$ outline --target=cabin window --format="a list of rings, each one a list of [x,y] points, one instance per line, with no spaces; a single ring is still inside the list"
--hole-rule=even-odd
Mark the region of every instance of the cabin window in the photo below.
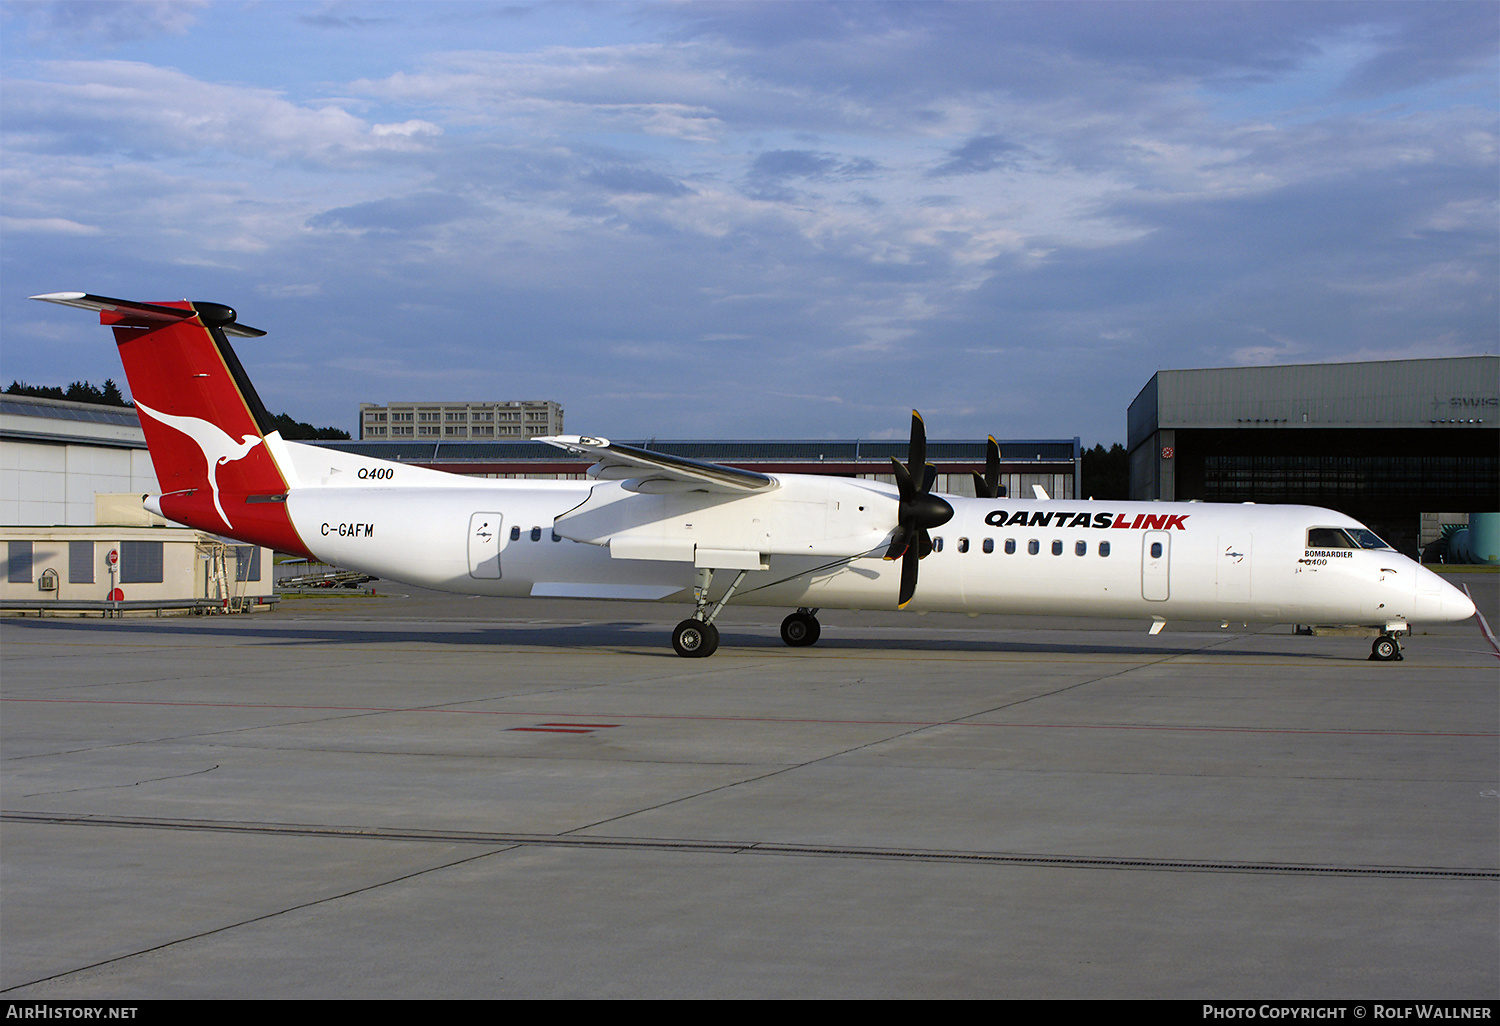
[[[540,541],[542,530],[540,526],[536,526],[531,529],[530,538],[532,542]]]
[[[986,538],[983,542],[983,551],[987,554],[994,553],[994,540],[991,538]]]
[[[1153,542],[1150,549],[1151,556],[1153,559],[1157,559],[1161,558],[1163,550],[1163,545],[1159,542]]]
[[[932,540],[933,546],[933,551],[937,552],[941,552],[943,548],[943,541],[942,537],[937,537]]]
[[[1110,554],[1111,543],[1107,541],[1101,541],[1098,546],[1098,554],[1102,557],[1108,557]]]
[[[1081,557],[1087,555],[1087,542],[1080,540],[1075,543],[1075,555]]]
[[[1007,555],[1015,554],[1016,550],[1016,542],[1013,538],[1005,539],[1004,550]]]
[[[521,536],[521,529],[517,526],[513,526],[510,533],[510,541],[519,541]]]
[[[563,539],[555,530],[551,532],[551,540],[555,543],[559,542]]]
[[[1063,542],[1060,540],[1053,540],[1051,548],[1052,554],[1055,556],[1060,556],[1063,552]]]
[[[1028,540],[1028,553],[1031,555],[1038,555],[1040,550],[1040,545],[1039,541],[1035,539]]]
[[[961,537],[957,542],[957,550],[961,553],[967,553],[969,546],[969,542],[967,538]]]

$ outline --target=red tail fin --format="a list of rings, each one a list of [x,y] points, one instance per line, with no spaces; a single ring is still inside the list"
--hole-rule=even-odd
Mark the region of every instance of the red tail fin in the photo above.
[[[265,333],[236,324],[234,310],[220,304],[180,302],[147,304],[76,293],[60,293],[31,297],[99,311],[101,323],[112,327],[162,491],[160,509],[167,518],[204,530],[305,555],[306,549],[286,513],[287,482],[264,441],[272,423],[228,341],[226,332],[254,338]]]

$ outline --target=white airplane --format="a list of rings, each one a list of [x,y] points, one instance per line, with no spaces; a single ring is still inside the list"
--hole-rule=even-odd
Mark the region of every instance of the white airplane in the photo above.
[[[232,308],[203,302],[140,303],[66,291],[31,298],[97,311],[113,332],[164,494],[143,497],[147,508],[178,523],[400,582],[467,594],[692,602],[695,611],[673,631],[673,646],[682,657],[710,656],[719,644],[715,620],[728,602],[796,608],[782,623],[782,639],[793,647],[817,642],[821,607],[1149,618],[1153,635],[1170,619],[1367,626],[1377,629],[1371,659],[1401,659],[1400,637],[1415,623],[1461,621],[1475,612],[1471,599],[1346,515],[1315,507],[995,498],[999,455],[992,443],[986,475],[976,475],[977,499],[935,494],[922,421],[914,412],[908,465],[892,460],[896,484],[814,475],[770,475],[680,458],[578,435],[542,439],[596,460],[587,481],[488,480],[446,473],[283,440],[272,423],[226,337],[266,334],[238,324]]]

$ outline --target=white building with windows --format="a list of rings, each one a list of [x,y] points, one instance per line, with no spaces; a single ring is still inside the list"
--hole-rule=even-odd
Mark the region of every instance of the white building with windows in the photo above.
[[[360,403],[359,440],[435,441],[498,440],[519,440],[563,433],[563,409],[557,402],[546,400],[492,402],[396,402],[384,405]]]

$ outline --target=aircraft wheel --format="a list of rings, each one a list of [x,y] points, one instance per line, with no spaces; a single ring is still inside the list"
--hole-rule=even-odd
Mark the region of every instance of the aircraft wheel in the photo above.
[[[719,632],[714,625],[704,623],[695,619],[682,620],[674,630],[672,638],[674,648],[681,657],[707,657],[716,651],[719,641]]]
[[[820,637],[820,624],[816,617],[806,613],[797,612],[786,616],[781,625],[781,636],[786,645],[793,647],[802,647],[814,645]]]
[[[1381,635],[1372,643],[1371,660],[1382,661],[1391,661],[1401,659],[1400,647],[1396,639],[1389,635]]]

